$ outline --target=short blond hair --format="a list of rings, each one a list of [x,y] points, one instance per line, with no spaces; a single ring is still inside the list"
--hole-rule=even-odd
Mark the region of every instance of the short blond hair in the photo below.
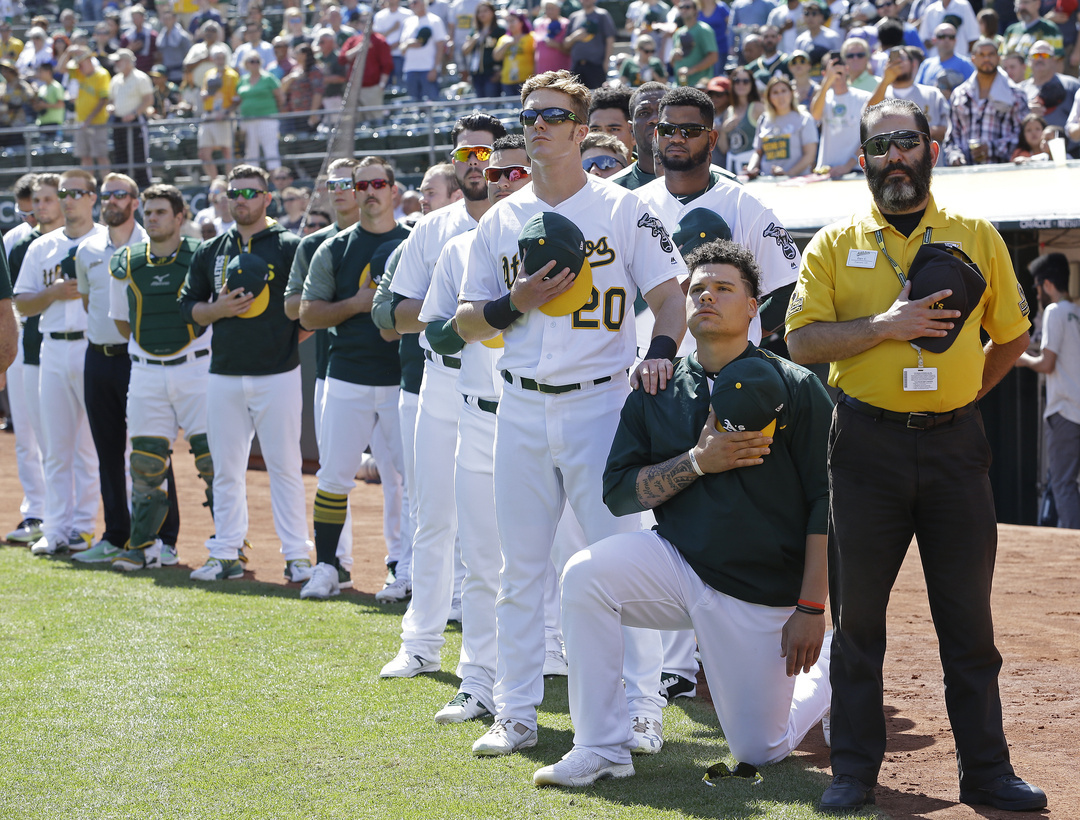
[[[137,183],[129,176],[119,173],[111,172],[105,176],[102,183],[103,185],[112,181],[117,181],[124,184],[132,195],[137,197],[139,194],[139,189]]]
[[[621,157],[625,163],[629,163],[630,158],[629,151],[625,144],[613,135],[600,132],[590,132],[581,143],[580,148],[582,155],[585,151],[596,148],[609,151]]]
[[[62,185],[65,180],[75,178],[84,180],[89,184],[90,190],[96,193],[98,185],[97,180],[93,173],[83,169],[74,169],[63,172],[60,176],[60,182]]]
[[[562,70],[545,72],[531,76],[523,85],[521,91],[521,102],[523,106],[530,94],[541,89],[548,89],[559,92],[569,97],[571,101],[570,108],[577,118],[579,124],[586,125],[588,120],[588,110],[591,96],[589,88],[579,81],[576,75],[567,70]]]

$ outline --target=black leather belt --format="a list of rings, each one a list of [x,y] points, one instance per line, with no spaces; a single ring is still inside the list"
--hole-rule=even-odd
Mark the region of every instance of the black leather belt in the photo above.
[[[463,395],[463,398],[466,404],[473,404],[483,411],[493,414],[497,412],[499,402],[478,397]]]
[[[432,351],[425,349],[424,352],[426,358],[430,361],[435,361],[441,363],[447,367],[453,369],[461,369],[461,362],[460,358],[453,357],[434,353]]]
[[[194,352],[194,354],[182,356],[168,360],[146,358],[133,355],[131,357],[132,361],[142,364],[164,366],[174,366],[211,355],[210,351],[205,349]]]
[[[612,381],[612,376],[603,377],[589,382],[560,385],[551,385],[539,383],[532,379],[524,377],[517,377],[505,370],[501,372],[506,382],[513,384],[517,383],[524,389],[547,394],[563,394],[590,386],[603,384]]]
[[[73,332],[49,332],[49,338],[56,340],[64,340],[69,341],[82,340],[85,335],[83,331],[77,331]]]
[[[115,357],[127,354],[127,344],[96,344],[91,342],[88,346],[92,350],[107,357]]]
[[[929,412],[918,412],[904,413],[891,411],[868,404],[841,393],[839,401],[851,409],[864,415],[872,417],[879,421],[885,421],[901,425],[909,429],[926,430],[949,424],[962,419],[974,412],[977,408],[977,404],[973,402],[951,411],[939,413]]]

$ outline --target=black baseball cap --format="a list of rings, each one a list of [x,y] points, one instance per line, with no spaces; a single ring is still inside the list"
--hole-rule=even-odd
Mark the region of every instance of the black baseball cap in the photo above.
[[[553,212],[542,212],[533,216],[522,228],[518,240],[522,269],[526,275],[532,275],[553,259],[556,263],[550,275],[556,275],[565,267],[575,274],[574,283],[569,290],[539,308],[545,314],[553,316],[567,315],[581,308],[588,300],[592,290],[592,272],[586,253],[584,236],[576,224],[564,216]]]
[[[910,268],[908,277],[911,282],[910,299],[914,301],[946,289],[951,289],[953,294],[932,307],[939,309],[958,310],[961,316],[953,321],[953,328],[943,337],[921,337],[912,340],[912,344],[934,353],[942,353],[949,349],[959,334],[968,317],[978,304],[986,288],[986,281],[976,264],[959,248],[942,243],[929,243],[921,246]]]
[[[754,357],[736,359],[721,370],[715,381],[710,403],[716,415],[716,428],[721,431],[760,431],[767,436],[773,436],[780,416],[788,400],[787,388],[776,368],[766,359]]]

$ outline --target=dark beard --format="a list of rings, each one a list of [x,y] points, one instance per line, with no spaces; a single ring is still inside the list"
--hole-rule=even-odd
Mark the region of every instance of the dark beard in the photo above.
[[[912,164],[896,163],[879,165],[871,159],[867,162],[866,169],[867,180],[874,199],[883,212],[894,213],[902,213],[910,210],[923,202],[929,195],[933,168],[930,151],[924,147],[922,156]],[[909,175],[907,179],[888,179],[886,175],[897,170],[903,170]]]
[[[658,154],[660,160],[660,164],[667,170],[679,172],[690,171],[708,163],[709,152],[707,145],[700,152],[695,153],[691,150],[686,158],[668,158],[662,153]]]
[[[472,202],[487,200],[487,186],[486,181],[481,180],[481,184],[477,187],[473,187],[473,181],[466,182],[462,181],[461,186],[465,199]]]

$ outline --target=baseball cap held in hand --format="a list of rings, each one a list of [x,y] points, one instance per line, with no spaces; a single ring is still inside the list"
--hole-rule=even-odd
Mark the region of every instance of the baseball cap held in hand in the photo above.
[[[249,253],[241,253],[229,261],[226,271],[226,285],[230,291],[241,289],[254,295],[255,299],[247,310],[239,314],[239,318],[251,318],[261,315],[268,306],[269,296],[268,282],[270,273],[267,263],[259,256]]]
[[[714,383],[711,404],[716,416],[716,428],[721,431],[760,431],[767,436],[774,436],[779,417],[788,400],[786,385],[776,369],[766,359],[750,357],[735,360],[721,370]]]
[[[558,274],[566,267],[576,276],[570,289],[540,307],[540,311],[548,315],[557,316],[570,314],[584,306],[591,295],[593,282],[591,268],[586,253],[586,245],[584,237],[577,225],[567,218],[555,212],[542,212],[533,216],[523,227],[519,234],[518,241],[522,269],[525,275],[532,275],[550,261],[555,260],[555,266],[545,279]]]
[[[960,310],[960,317],[952,320],[953,328],[943,337],[922,337],[912,340],[912,344],[934,353],[943,353],[953,344],[970,314],[978,304],[986,288],[986,281],[976,265],[961,249],[942,243],[929,243],[921,246],[911,266],[908,277],[911,282],[910,299],[914,301],[946,289],[952,290],[952,295],[933,305],[935,309]]]

